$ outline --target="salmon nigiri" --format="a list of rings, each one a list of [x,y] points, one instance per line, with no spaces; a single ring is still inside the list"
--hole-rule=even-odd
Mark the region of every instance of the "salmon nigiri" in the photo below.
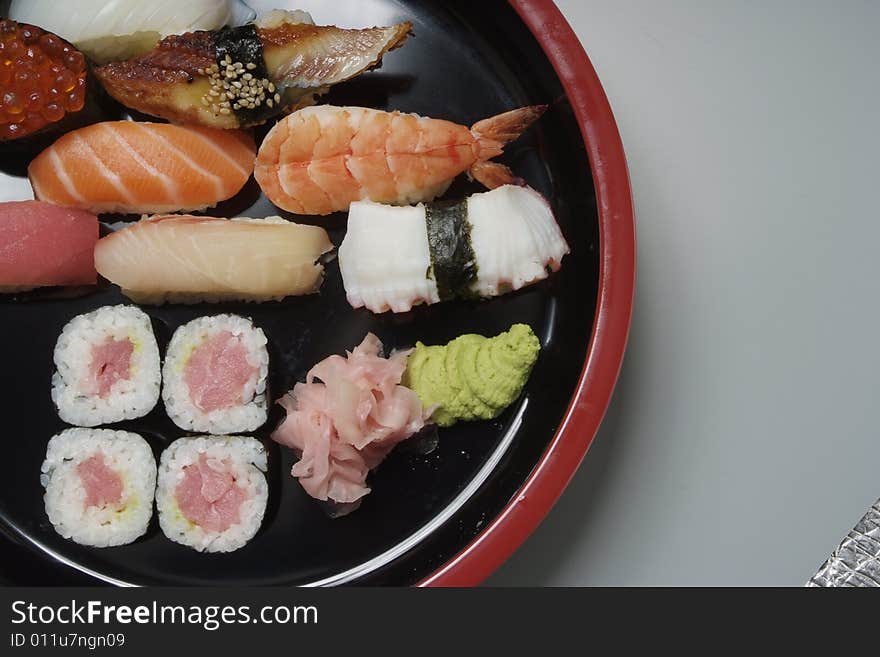
[[[230,300],[263,301],[315,292],[323,280],[323,267],[318,259],[333,247],[325,230],[320,227],[296,224],[277,217],[261,219],[229,219],[184,215],[148,217],[99,240],[94,251],[95,266],[100,274],[122,288],[123,293],[137,303],[217,301]]]
[[[254,174],[264,193],[277,206],[293,213],[323,215],[346,210],[352,202],[361,200],[400,205],[432,200],[446,190],[457,175],[465,172],[490,189],[517,181],[507,166],[488,161],[501,154],[505,144],[515,139],[546,110],[545,106],[524,107],[480,121],[470,128],[443,120],[355,107],[318,106],[299,110],[277,123],[267,135],[259,149]]]
[[[243,132],[142,122],[120,121],[98,123],[66,134],[34,159],[27,170],[36,199],[100,213],[158,213],[201,210],[233,196],[242,188],[252,173],[255,151],[253,139]]]

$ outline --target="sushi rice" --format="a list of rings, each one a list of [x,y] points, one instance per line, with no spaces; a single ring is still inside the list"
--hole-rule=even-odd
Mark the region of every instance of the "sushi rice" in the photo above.
[[[266,386],[269,360],[266,335],[248,319],[240,316],[228,314],[198,318],[178,328],[175,332],[168,346],[163,371],[164,384],[162,394],[168,416],[178,426],[185,430],[216,435],[252,431],[264,424],[267,418],[267,396]],[[203,412],[193,401],[190,389],[185,379],[186,367],[195,350],[206,341],[223,332],[228,332],[240,339],[245,346],[248,364],[256,369],[256,373],[244,386],[240,402],[231,406]]]
[[[55,372],[52,379],[52,396],[62,420],[73,425],[88,427],[142,417],[151,411],[158,401],[160,389],[160,355],[149,316],[134,306],[119,305],[102,307],[92,312],[75,317],[64,328],[57,341],[54,352]],[[115,380],[107,395],[102,396],[91,387],[94,381],[93,366],[93,348],[109,340],[129,340],[133,347],[129,363],[129,377]]]
[[[212,552],[230,552],[243,547],[259,530],[265,511],[268,495],[268,485],[264,473],[267,468],[267,455],[264,446],[254,438],[238,436],[199,436],[177,439],[162,454],[160,460],[156,501],[160,526],[165,535],[171,540],[199,551]],[[210,462],[218,461],[226,463],[234,479],[234,485],[244,490],[244,499],[239,510],[240,521],[222,531],[213,531],[205,529],[185,516],[178,504],[176,490],[185,477],[185,468],[198,462],[203,453]]]
[[[70,428],[50,438],[41,471],[41,483],[45,489],[44,499],[46,513],[55,529],[63,537],[88,546],[103,547],[127,544],[145,533],[152,515],[156,476],[156,463],[151,448],[141,436],[131,432],[102,429]],[[122,482],[121,501],[117,504],[98,506],[87,506],[87,491],[77,466],[99,453],[103,456],[105,465],[117,474]]]

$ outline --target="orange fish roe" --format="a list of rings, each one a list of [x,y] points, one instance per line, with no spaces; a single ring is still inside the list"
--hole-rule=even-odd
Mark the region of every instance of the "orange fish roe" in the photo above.
[[[5,19],[0,21],[0,140],[12,140],[29,135],[64,118],[66,114],[80,111],[85,105],[87,81],[86,61],[83,55],[62,39],[37,27]]]

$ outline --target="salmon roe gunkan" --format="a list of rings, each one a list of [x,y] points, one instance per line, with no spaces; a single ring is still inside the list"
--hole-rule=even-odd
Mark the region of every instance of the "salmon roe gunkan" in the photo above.
[[[5,19],[0,21],[0,140],[12,140],[32,134],[50,124],[60,121],[66,114],[80,111],[85,106],[87,69],[84,56],[61,38],[36,27]]]

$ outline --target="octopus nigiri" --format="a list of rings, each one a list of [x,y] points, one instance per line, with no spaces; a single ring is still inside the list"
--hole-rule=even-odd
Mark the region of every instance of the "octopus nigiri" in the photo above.
[[[347,233],[338,251],[339,264],[348,301],[355,308],[364,307],[375,313],[408,311],[416,304],[431,304],[454,298],[493,297],[545,279],[550,271],[557,271],[569,249],[547,201],[532,188],[505,184],[489,192],[475,194],[457,203],[397,207],[361,201],[351,204]]]
[[[145,114],[160,117],[176,123],[192,123],[227,129],[258,125],[279,114],[312,104],[333,85],[345,81],[379,65],[387,52],[403,45],[411,30],[411,24],[406,22],[384,27],[353,29],[314,25],[307,13],[276,10],[259,17],[254,23],[212,31],[198,31],[165,38],[150,52],[127,60],[109,63],[94,70],[95,75],[110,95],[122,104]]]
[[[429,201],[444,193],[456,176],[465,172],[489,189],[518,181],[505,165],[489,161],[501,154],[505,144],[515,139],[546,110],[546,105],[516,109],[478,122],[470,128],[447,121],[414,115],[355,107],[318,106],[301,109],[276,124],[263,141],[257,156],[255,178],[268,198],[278,207],[296,214],[322,215],[348,210],[350,203],[366,200],[397,205]]]

